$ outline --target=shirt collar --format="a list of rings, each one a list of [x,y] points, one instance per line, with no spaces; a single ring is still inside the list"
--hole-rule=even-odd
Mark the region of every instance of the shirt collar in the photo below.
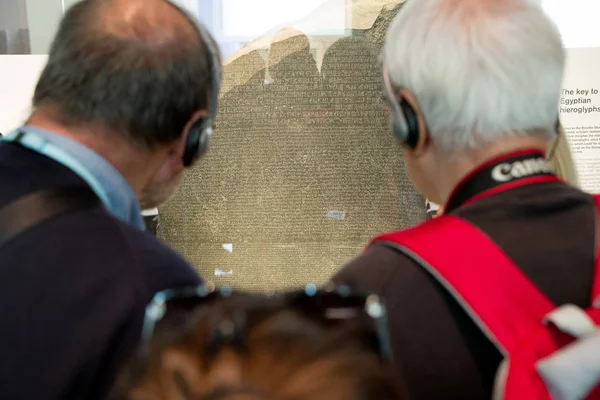
[[[545,157],[542,151],[535,149],[524,149],[499,156],[484,163],[475,169],[459,182],[449,197],[444,208],[444,213],[448,213],[460,207],[489,196],[514,188],[530,184],[554,181],[558,181],[551,164]]]
[[[39,136],[58,147],[82,164],[96,179],[102,187],[110,202],[109,211],[117,218],[139,229],[144,229],[144,224],[139,203],[133,190],[129,184],[117,169],[110,163],[96,152],[78,142],[52,132],[32,126],[26,125],[19,130],[29,132]]]

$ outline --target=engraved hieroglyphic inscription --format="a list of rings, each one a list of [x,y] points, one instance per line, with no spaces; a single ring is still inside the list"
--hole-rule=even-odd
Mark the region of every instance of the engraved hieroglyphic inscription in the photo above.
[[[408,182],[399,146],[392,138],[381,97],[381,77],[377,59],[379,44],[368,41],[368,31],[334,41],[324,52],[323,59],[318,64],[309,38],[300,31],[285,30],[275,35],[268,51],[253,50],[235,59],[235,66],[226,67],[224,79],[244,82],[230,87],[222,97],[211,151],[186,175],[180,193],[161,210],[160,237],[179,250],[197,266],[206,280],[252,289],[279,288],[302,285],[308,281],[323,282],[347,261],[359,254],[372,235],[417,223],[425,217],[423,201]],[[224,251],[224,244],[232,245],[232,251]]]

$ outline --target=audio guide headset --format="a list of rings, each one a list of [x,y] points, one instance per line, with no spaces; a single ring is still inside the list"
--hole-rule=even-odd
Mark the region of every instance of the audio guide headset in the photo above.
[[[392,129],[394,136],[409,148],[415,148],[418,144],[420,133],[419,121],[415,110],[406,100],[396,95],[392,86],[386,62],[384,63],[383,74],[384,86],[388,103],[390,107],[390,116],[392,125]]]
[[[192,166],[196,160],[208,150],[210,138],[212,134],[214,122],[216,118],[220,88],[221,69],[218,54],[218,50],[215,46],[210,34],[202,24],[185,10],[169,0],[165,0],[187,17],[189,21],[193,23],[196,29],[198,34],[204,45],[207,53],[207,61],[211,77],[211,88],[208,106],[209,117],[197,120],[190,128],[183,157],[183,164],[186,168]]]

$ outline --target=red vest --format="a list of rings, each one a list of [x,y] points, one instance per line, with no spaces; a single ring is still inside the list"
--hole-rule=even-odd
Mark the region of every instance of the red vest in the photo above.
[[[377,237],[373,241],[396,249],[413,260],[441,283],[505,357],[496,377],[496,398],[511,400],[572,399],[600,399],[600,282],[600,263],[597,258],[594,282],[589,307],[583,310],[571,305],[557,307],[535,286],[495,243],[476,227],[466,221],[451,215],[443,215],[413,228]],[[479,180],[478,187],[465,190],[459,186],[466,196],[458,197],[459,206],[500,191],[537,182],[558,180],[555,176],[533,161],[527,167],[523,162],[528,159],[539,160],[539,152],[522,152],[491,161],[475,172],[484,178]],[[595,202],[600,216],[600,196],[595,196]],[[523,163],[514,171],[510,170],[518,161]],[[600,254],[600,233],[599,238],[596,254]],[[450,202],[456,201],[458,193],[454,193]]]

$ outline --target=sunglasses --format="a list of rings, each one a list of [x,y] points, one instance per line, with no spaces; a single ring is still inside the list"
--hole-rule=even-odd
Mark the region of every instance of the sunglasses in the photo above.
[[[237,293],[262,299],[271,298],[281,300],[284,308],[297,312],[312,320],[333,328],[338,328],[346,324],[358,327],[369,345],[383,360],[388,361],[392,358],[387,326],[386,310],[381,298],[374,294],[360,294],[343,285],[332,285],[322,288],[310,283],[302,290],[256,294],[237,292],[228,287],[217,288],[204,285],[164,290],[156,294],[146,309],[141,341],[147,345],[154,336],[159,323],[170,316],[182,324],[197,307],[205,306],[215,300],[228,298]],[[246,319],[242,316],[235,321],[225,320],[220,324],[223,335],[234,335],[234,325],[243,332],[245,328]]]

